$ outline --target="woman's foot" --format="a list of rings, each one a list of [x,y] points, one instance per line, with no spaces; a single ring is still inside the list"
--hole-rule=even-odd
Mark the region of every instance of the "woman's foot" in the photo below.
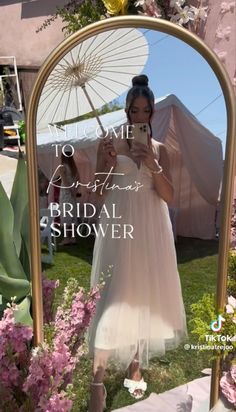
[[[136,359],[134,359],[131,363],[128,370],[128,374],[130,379],[136,380],[140,380],[141,378],[141,373],[139,367],[139,361]]]
[[[91,384],[91,393],[89,407],[89,412],[102,412],[105,410],[106,406],[106,395],[107,397],[106,389],[103,383],[93,382]]]
[[[141,374],[139,367],[139,361],[135,359],[130,365],[128,371],[128,378],[124,380],[124,385],[129,391],[132,397],[136,399],[140,399],[143,397],[147,387],[147,385],[144,381]]]

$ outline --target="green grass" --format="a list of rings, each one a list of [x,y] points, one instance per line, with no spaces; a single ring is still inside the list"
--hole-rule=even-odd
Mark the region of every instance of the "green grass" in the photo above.
[[[215,293],[216,285],[217,261],[218,242],[214,241],[184,238],[179,238],[176,245],[179,270],[186,313],[188,323],[191,318],[190,305],[198,301],[204,293]],[[211,366],[210,358],[211,354],[207,351],[199,353],[195,351],[185,351],[182,343],[178,349],[166,352],[164,357],[151,359],[149,370],[143,370],[143,376],[148,383],[147,398],[152,392],[159,393],[165,391],[201,376],[201,369]],[[93,242],[93,238],[85,239],[79,238],[77,246],[70,246],[58,247],[58,251],[55,255],[54,265],[43,265],[48,277],[52,279],[60,279],[60,284],[56,296],[56,304],[60,303],[60,298],[69,277],[75,277],[85,289],[89,290]],[[115,369],[114,366],[107,370],[105,382],[108,394],[107,405],[107,412],[135,402],[123,387],[124,373]],[[74,385],[76,396],[74,401],[73,412],[86,412],[90,386],[92,361],[85,356],[81,362],[75,374]],[[195,343],[190,333],[187,342]]]

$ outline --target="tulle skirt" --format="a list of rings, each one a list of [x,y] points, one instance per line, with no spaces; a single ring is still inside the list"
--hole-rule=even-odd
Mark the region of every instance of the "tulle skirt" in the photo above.
[[[147,367],[150,358],[164,354],[166,350],[173,349],[177,347],[182,339],[186,338],[186,320],[176,259],[176,255],[173,234],[167,205],[157,194],[154,189],[149,188],[145,191],[140,192],[119,192],[118,200],[116,191],[109,194],[106,200],[107,209],[111,212],[109,218],[105,215],[101,216],[99,223],[104,225],[115,223],[121,225],[120,238],[111,238],[108,233],[106,236],[99,235],[96,239],[94,248],[91,279],[91,285],[94,286],[104,278],[105,282],[93,321],[89,330],[89,353],[96,358],[96,362],[103,364],[104,359],[111,360],[121,367],[126,369],[136,355],[142,367]],[[126,223],[133,226],[132,237],[125,237],[122,229]],[[111,217],[114,203],[116,207],[116,217]]]

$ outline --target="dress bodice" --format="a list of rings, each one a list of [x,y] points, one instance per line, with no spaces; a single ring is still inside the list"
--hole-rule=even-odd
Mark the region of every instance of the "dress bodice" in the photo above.
[[[135,184],[133,183],[138,182],[142,184],[144,188],[148,188],[152,189],[154,187],[153,184],[152,174],[149,168],[141,161],[140,168],[133,159],[127,155],[119,154],[117,156],[117,163],[113,173],[123,174],[117,176],[113,176],[113,183],[121,185],[121,186]]]

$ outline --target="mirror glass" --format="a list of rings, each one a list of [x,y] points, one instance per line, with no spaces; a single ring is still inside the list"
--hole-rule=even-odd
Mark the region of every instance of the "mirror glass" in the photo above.
[[[107,31],[78,44],[59,61],[46,81],[40,97],[37,115],[37,157],[38,161],[42,251],[42,265],[47,277],[60,280],[57,298],[58,303],[68,279],[74,276],[83,288],[89,289],[91,274],[93,282],[100,281],[101,271],[111,289],[112,306],[106,301],[102,309],[114,321],[113,326],[119,329],[120,341],[117,353],[121,352],[125,362],[131,352],[129,347],[126,354],[121,342],[129,331],[138,329],[137,322],[148,328],[150,318],[162,330],[163,325],[181,306],[177,275],[169,264],[176,254],[189,335],[177,348],[170,346],[178,341],[178,326],[175,332],[175,339],[169,335],[169,350],[159,355],[155,352],[156,336],[149,343],[153,355],[148,368],[143,373],[148,385],[148,394],[162,392],[202,376],[202,370],[211,367],[210,359],[211,351],[199,352],[188,346],[194,343],[189,322],[192,318],[191,305],[198,302],[205,293],[216,293],[220,204],[220,187],[223,175],[223,164],[227,126],[225,103],[221,87],[212,69],[200,54],[187,44],[171,35],[140,27]],[[127,135],[126,97],[134,75],[147,74],[155,99],[155,108],[152,119],[152,138],[165,145],[169,160],[169,170],[174,190],[173,199],[168,201],[168,209],[163,201],[156,205],[154,197],[160,198],[149,182],[160,179],[130,157]],[[108,190],[100,185],[98,191],[104,190],[103,197],[95,193],[95,178],[98,147],[103,133],[112,139],[119,158],[111,176],[107,170],[98,170],[110,176],[119,187]],[[109,401],[111,410],[132,402],[122,385],[123,373],[110,366],[106,376],[108,389],[111,393]],[[139,336],[140,360],[144,364],[148,351],[145,347],[147,330],[142,329]],[[90,362],[84,362],[80,376],[90,376]],[[168,224],[172,227],[174,242],[166,234]],[[158,211],[163,208],[169,213],[164,218]],[[147,123],[142,117],[132,123]],[[151,315],[147,313],[150,305],[155,309]],[[116,173],[123,173],[123,182]],[[168,329],[166,335],[166,347],[168,347]],[[140,109],[140,101],[133,114]],[[119,310],[123,312],[123,318],[118,315]],[[95,118],[95,108],[100,118]],[[143,185],[139,192],[139,184]]]

